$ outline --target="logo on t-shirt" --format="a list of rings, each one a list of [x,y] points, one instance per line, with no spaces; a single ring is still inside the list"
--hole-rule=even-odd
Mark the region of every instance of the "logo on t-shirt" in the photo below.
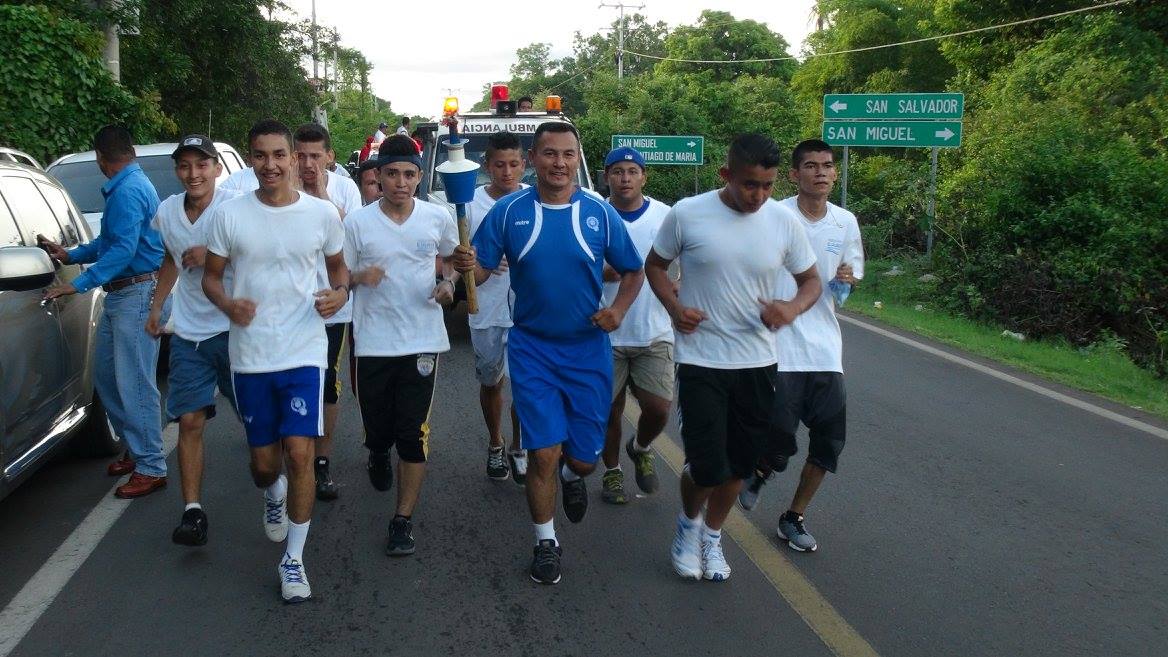
[[[530,225],[531,221],[529,220],[522,219],[520,220],[516,220],[514,223],[515,226],[521,226]]]
[[[842,251],[843,241],[836,239],[828,239],[826,246],[826,250],[830,253],[834,254],[838,254]]]
[[[592,230],[599,233],[600,226],[599,219],[594,216],[589,216],[586,220],[586,225]]]
[[[293,397],[290,404],[292,410],[302,416],[307,416],[308,412],[306,401],[300,397]]]
[[[415,249],[416,253],[424,255],[435,252],[437,247],[434,240],[417,240]]]

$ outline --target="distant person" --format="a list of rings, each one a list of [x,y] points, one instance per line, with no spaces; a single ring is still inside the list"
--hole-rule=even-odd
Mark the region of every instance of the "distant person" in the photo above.
[[[519,112],[528,112],[533,111],[533,99],[529,96],[524,96],[519,98],[517,108]]]
[[[384,141],[387,135],[385,131],[387,130],[389,126],[386,122],[380,122],[378,127],[373,136],[373,144],[379,144]]]
[[[364,144],[359,153],[358,160],[358,166],[369,159],[370,153],[374,140],[374,136],[371,135],[366,137]]]
[[[38,241],[52,258],[64,264],[93,264],[70,283],[52,286],[45,291],[45,299],[85,292],[99,286],[107,293],[96,331],[94,385],[115,434],[126,440],[127,453],[106,469],[111,476],[131,475],[130,479],[114,491],[119,498],[137,498],[167,486],[167,467],[163,450],[160,394],[155,381],[159,342],[141,329],[149,312],[164,251],[161,236],[151,225],[160,203],[158,194],[138,163],[130,132],[122,126],[108,125],[97,131],[94,140],[97,167],[109,179],[101,188],[106,203],[99,234],[94,240],[68,250],[38,234]]]
[[[854,214],[827,201],[837,176],[832,147],[816,138],[799,143],[793,151],[789,178],[797,187],[798,194],[781,201],[801,222],[817,257],[817,269],[823,291],[811,308],[775,334],[779,370],[770,443],[760,459],[758,471],[739,496],[740,504],[749,511],[757,502],[760,489],[773,472],[785,470],[789,458],[797,452],[796,431],[800,422],[809,428],[808,455],[790,506],[780,517],[777,532],[795,551],[816,551],[817,542],[804,526],[804,512],[828,472],[835,473],[846,438],[846,401],[842,363],[842,337],[835,311],[852,287],[863,276],[864,260],[860,230]],[[795,295],[795,283],[788,275],[782,275],[775,296],[784,300]]]
[[[287,543],[278,567],[282,598],[288,603],[305,601],[312,596],[303,558],[314,501],[313,442],[324,433],[323,391],[328,347],[325,322],[345,305],[349,295],[349,274],[342,255],[344,232],[336,206],[295,189],[296,159],[291,131],[279,121],[263,120],[251,127],[248,142],[251,163],[262,174],[260,189],[223,203],[213,215],[202,285],[207,297],[230,319],[229,350],[236,400],[251,451],[251,468],[254,484],[265,491],[262,525],[269,540]],[[326,264],[330,286],[321,290],[317,269],[322,258]],[[233,276],[231,291],[224,287],[224,276],[229,267]]]
[[[170,337],[166,417],[179,425],[178,456],[181,491],[184,507],[179,526],[172,532],[172,541],[180,545],[201,546],[208,541],[208,519],[202,505],[201,492],[204,467],[204,431],[206,422],[216,415],[216,389],[235,413],[235,402],[228,351],[229,319],[204,295],[202,283],[208,237],[214,211],[225,201],[238,195],[234,192],[216,189],[215,182],[223,169],[218,151],[209,137],[193,134],[182,138],[172,154],[176,175],[185,190],[161,202],[152,225],[161,235],[166,249],[145,330],[156,338],[162,334],[165,302],[173,290],[173,315],[174,335]],[[229,286],[231,277],[229,272],[224,278]]]
[[[409,138],[410,132],[410,118],[407,116],[401,116],[401,123],[396,130],[396,134],[405,136]]]
[[[671,550],[672,567],[681,577],[724,582],[731,574],[721,544],[722,528],[745,478],[749,478],[768,435],[777,373],[773,331],[790,323],[818,301],[820,289],[815,257],[800,221],[770,196],[782,158],[774,141],[764,135],[748,134],[734,138],[721,173],[725,187],[677,202],[666,217],[646,262],[647,275],[653,290],[671,316],[675,328],[678,395],[682,437],[687,465],[680,482],[682,505]],[[781,270],[792,273],[799,288],[792,300],[772,299]],[[666,272],[670,263],[679,258],[684,280],[679,293]]]
[[[422,154],[424,145],[422,137],[420,131],[415,129],[410,135],[411,139],[415,142],[419,155]]]
[[[353,175],[354,180],[357,185],[361,195],[362,204],[367,205],[381,198],[382,196],[382,191],[377,171],[377,160],[366,160]]]

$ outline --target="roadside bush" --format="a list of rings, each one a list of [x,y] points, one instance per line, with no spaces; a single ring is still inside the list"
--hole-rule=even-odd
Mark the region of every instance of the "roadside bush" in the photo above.
[[[926,222],[929,163],[911,159],[881,155],[852,157],[849,172],[848,209],[857,215],[861,226],[867,257],[874,259],[890,257],[899,253],[924,251]]]

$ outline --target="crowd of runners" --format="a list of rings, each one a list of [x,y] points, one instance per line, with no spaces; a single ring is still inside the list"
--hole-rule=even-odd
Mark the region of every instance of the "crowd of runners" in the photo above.
[[[721,529],[734,503],[751,510],[770,476],[787,468],[800,422],[809,428],[809,445],[793,500],[778,520],[778,533],[796,551],[818,549],[802,518],[826,472],[835,472],[846,434],[841,335],[834,311],[864,272],[857,218],[827,200],[836,177],[831,146],[809,139],[786,155],[766,136],[751,133],[734,138],[721,171],[724,187],[667,205],[643,194],[648,175],[641,152],[616,148],[604,160],[608,200],[576,185],[581,158],[579,135],[569,122],[543,123],[526,153],[517,134],[492,134],[482,164],[491,182],[478,188],[468,209],[473,243],[460,246],[456,223],[447,208],[415,197],[423,164],[409,135],[392,135],[351,177],[331,171],[335,157],[327,130],[312,123],[295,129],[265,119],[247,135],[251,166],[215,186],[223,168],[213,142],[203,134],[184,137],[172,155],[184,191],[161,202],[135,161],[131,135],[110,125],[94,137],[107,203],[100,236],[71,251],[41,237],[41,245],[58,262],[96,263],[72,283],[48,289],[48,298],[103,286],[108,293],[98,332],[97,390],[128,453],[108,467],[111,475],[131,475],[115,494],[131,499],[163,488],[168,481],[158,416],[179,424],[178,459],[184,509],[172,541],[194,547],[208,541],[208,517],[201,504],[204,426],[216,413],[216,390],[244,425],[265,535],[283,546],[278,569],[282,598],[296,603],[312,596],[303,556],[314,503],[339,497],[329,462],[342,394],[341,361],[349,351],[351,386],[362,417],[369,483],[378,491],[397,490],[385,548],[390,557],[414,554],[413,522],[431,450],[430,418],[440,354],[450,349],[442,306],[452,303],[461,276],[474,276],[480,311],[468,316],[481,408],[486,427],[486,476],[524,485],[534,534],[530,577],[544,585],[560,582],[562,548],[554,527],[557,489],[568,521],[582,522],[589,503],[587,477],[602,463],[601,500],[626,504],[622,450],[643,493],[658,491],[652,447],[676,407],[686,459],[670,558],[680,577],[722,581],[732,572],[721,547]],[[167,316],[173,320],[165,414],[152,371]],[[783,168],[799,193],[781,202],[770,197]],[[633,434],[621,432],[627,392],[641,409]],[[509,442],[502,433],[507,389],[512,430]],[[536,172],[535,186],[521,184],[528,165]]]

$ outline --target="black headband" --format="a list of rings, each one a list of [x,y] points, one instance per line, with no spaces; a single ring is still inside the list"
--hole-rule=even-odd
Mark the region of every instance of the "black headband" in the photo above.
[[[389,155],[379,156],[377,160],[377,165],[378,169],[389,164],[401,162],[406,162],[414,164],[420,171],[422,168],[422,162],[420,156],[416,155]]]

